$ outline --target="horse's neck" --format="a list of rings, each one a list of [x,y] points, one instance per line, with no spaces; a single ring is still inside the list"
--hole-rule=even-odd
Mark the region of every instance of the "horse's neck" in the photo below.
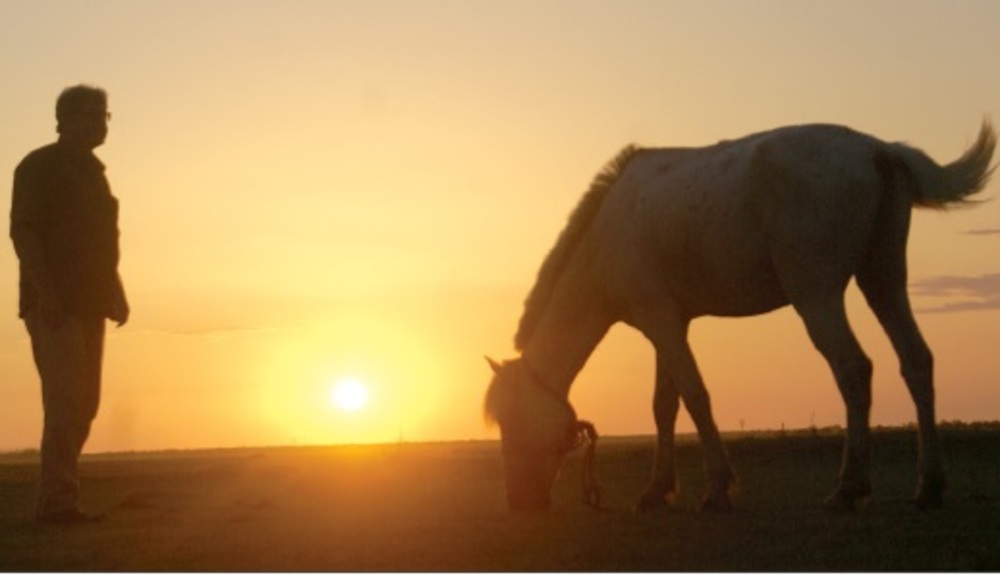
[[[525,346],[521,357],[543,384],[550,387],[563,396],[567,396],[574,379],[614,321],[611,313],[594,288],[571,281],[561,281],[529,341]]]

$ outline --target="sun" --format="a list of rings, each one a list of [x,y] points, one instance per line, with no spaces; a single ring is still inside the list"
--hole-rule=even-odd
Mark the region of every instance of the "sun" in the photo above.
[[[352,377],[348,377],[340,380],[332,387],[330,395],[330,400],[333,405],[338,408],[345,411],[359,411],[367,405],[369,400],[369,392],[368,388],[361,380]]]

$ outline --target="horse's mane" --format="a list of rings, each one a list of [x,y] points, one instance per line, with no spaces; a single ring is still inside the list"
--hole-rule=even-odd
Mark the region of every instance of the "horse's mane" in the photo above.
[[[515,338],[515,347],[518,351],[522,350],[533,333],[562,273],[601,205],[605,196],[632,158],[641,149],[633,144],[629,144],[607,163],[597,175],[571,215],[566,226],[540,268],[536,282],[526,300],[524,309]]]

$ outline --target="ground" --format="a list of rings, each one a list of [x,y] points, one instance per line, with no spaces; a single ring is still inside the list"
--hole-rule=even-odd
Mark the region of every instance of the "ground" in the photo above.
[[[841,436],[833,431],[741,435],[727,440],[741,483],[734,513],[705,515],[694,510],[704,485],[700,448],[692,439],[679,448],[682,495],[674,512],[639,514],[630,509],[650,474],[652,438],[605,438],[598,444],[598,471],[606,492],[606,509],[598,512],[579,503],[579,454],[570,458],[554,490],[554,509],[542,514],[512,514],[505,511],[498,444],[491,442],[250,449],[87,456],[82,464],[84,507],[109,512],[103,523],[56,528],[31,521],[37,466],[37,454],[6,454],[0,458],[0,571],[602,571],[935,571],[1000,570],[1000,425],[947,426],[942,435],[951,486],[944,510],[914,512],[908,501],[915,484],[915,431],[882,430],[875,434],[873,465],[874,497],[866,507],[854,513],[829,513],[819,504],[833,486],[839,463]]]

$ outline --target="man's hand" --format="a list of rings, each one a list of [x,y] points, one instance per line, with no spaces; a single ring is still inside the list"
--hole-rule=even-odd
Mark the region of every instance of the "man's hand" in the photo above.
[[[127,323],[130,315],[130,309],[128,304],[124,297],[116,298],[112,303],[109,319],[116,323],[116,326],[120,328]]]
[[[116,274],[112,299],[111,308],[109,314],[109,319],[115,322],[119,328],[126,324],[129,319],[130,313],[130,309],[122,282],[119,276]]]

